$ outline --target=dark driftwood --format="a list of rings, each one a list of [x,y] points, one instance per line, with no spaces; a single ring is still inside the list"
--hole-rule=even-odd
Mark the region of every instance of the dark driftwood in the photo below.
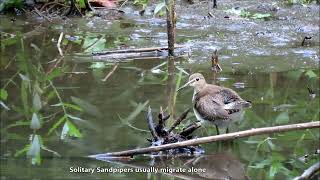
[[[191,108],[188,109],[184,112],[182,113],[180,117],[176,120],[175,121],[168,131],[169,133],[179,125],[182,121],[183,120],[186,118],[188,113],[189,113],[190,109]]]
[[[311,177],[313,176],[318,172],[320,171],[320,162],[317,162],[317,163],[313,165],[304,171],[302,175],[294,178],[293,180],[305,180],[313,178]]]
[[[149,153],[172,149],[184,147],[197,145],[207,143],[234,139],[246,137],[265,134],[285,132],[288,131],[308,129],[316,128],[320,128],[320,121],[317,121],[313,122],[304,123],[296,124],[284,125],[280,126],[270,127],[259,128],[242,131],[232,133],[213,136],[204,137],[175,143],[168,144],[157,146],[148,147],[129,150],[117,152],[113,152],[101,154],[93,155],[92,155],[88,157],[95,158],[99,158],[103,157],[106,158],[110,157],[111,158],[117,156],[130,156]]]

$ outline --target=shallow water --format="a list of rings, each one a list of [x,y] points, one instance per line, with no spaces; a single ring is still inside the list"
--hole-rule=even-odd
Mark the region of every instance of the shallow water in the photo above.
[[[63,77],[55,79],[54,83],[63,99],[68,102],[78,98],[87,103],[83,112],[72,112],[85,121],[74,121],[84,138],[68,138],[63,141],[59,140],[62,127],[50,136],[45,136],[50,126],[44,126],[38,134],[43,134],[45,146],[61,154],[60,159],[45,151],[41,151],[42,163],[38,166],[32,166],[26,157],[13,158],[14,153],[29,143],[29,136],[32,132],[28,126],[11,128],[7,131],[1,131],[1,179],[93,179],[119,179],[128,178],[132,179],[159,178],[167,179],[206,178],[211,179],[215,178],[262,179],[270,178],[283,179],[298,175],[308,164],[297,162],[299,157],[309,154],[320,148],[319,142],[314,139],[319,136],[318,130],[310,130],[238,139],[231,142],[204,144],[205,154],[198,157],[157,157],[153,159],[149,157],[138,157],[131,161],[107,162],[89,159],[84,157],[93,154],[130,149],[149,146],[146,138],[150,137],[149,133],[139,131],[122,123],[120,119],[124,119],[137,107],[137,103],[149,102],[154,111],[155,116],[160,106],[165,107],[170,106],[174,111],[175,117],[191,106],[192,88],[181,91],[177,96],[174,106],[172,97],[179,71],[176,67],[168,78],[166,73],[154,73],[151,69],[167,60],[163,59],[154,59],[136,60],[120,63],[118,68],[106,82],[101,81],[112,68],[113,63],[102,69],[90,69],[92,57],[79,57],[79,53],[109,49],[166,46],[165,20],[157,18],[151,19],[136,16],[132,11],[122,19],[113,21],[99,19],[74,19],[52,24],[26,19],[20,17],[12,24],[9,16],[1,16],[1,31],[13,34],[18,31],[25,33],[33,30],[36,24],[43,23],[46,33],[42,32],[24,40],[26,56],[31,56],[35,51],[30,45],[35,43],[43,52],[41,61],[44,65],[58,56],[56,44],[61,30],[74,42],[65,56],[64,63],[70,67],[67,71],[86,72],[82,74],[67,74]],[[301,47],[299,38],[294,38],[299,34],[287,28],[296,23],[311,31],[313,35],[320,30],[300,25],[300,21],[284,24],[282,28],[274,28],[278,24],[271,25],[267,32],[260,36],[256,32],[264,31],[264,25],[275,21],[257,21],[244,19],[230,23],[222,23],[210,24],[213,20],[202,21],[203,14],[183,15],[177,25],[177,43],[190,47],[191,53],[190,58],[176,61],[175,66],[185,69],[189,73],[202,72],[208,82],[234,89],[245,99],[253,102],[252,108],[246,110],[243,122],[231,126],[231,132],[254,128],[319,120],[319,95],[314,99],[310,99],[307,87],[311,87],[315,92],[319,94],[319,48],[318,35],[314,36],[309,46]],[[97,167],[131,169],[151,167],[188,168],[192,167],[205,169],[207,173],[92,173],[70,173],[70,167]],[[20,52],[19,46],[8,45],[1,55],[1,84],[5,83],[17,70],[10,67],[5,69],[6,65],[13,59],[12,55]],[[219,51],[219,58],[223,71],[215,76],[210,70],[210,55],[216,47]],[[12,110],[6,111],[1,108],[1,130],[21,117]],[[9,98],[9,105],[21,106],[19,90],[14,86],[8,86]],[[136,117],[130,121],[131,125],[140,129],[147,130],[145,109]],[[215,129],[211,127],[197,129],[196,135],[200,137],[215,134]],[[292,172],[289,177],[282,168],[278,168],[275,177],[270,176],[272,169],[281,165]],[[101,42],[88,49],[83,50],[99,37],[103,37]],[[184,125],[195,120],[194,113],[190,113]],[[257,164],[269,158],[270,162],[259,168]],[[76,39],[86,39],[83,46],[76,43]],[[185,83],[189,77],[183,73],[181,83]],[[165,65],[159,69],[164,72],[169,68]],[[57,110],[52,107],[44,110],[50,112]],[[54,99],[49,105],[58,103]],[[228,5],[222,4],[222,9]]]

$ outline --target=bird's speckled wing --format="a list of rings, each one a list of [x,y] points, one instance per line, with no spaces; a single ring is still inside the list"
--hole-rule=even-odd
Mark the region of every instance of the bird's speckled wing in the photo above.
[[[223,107],[223,102],[219,100],[220,99],[210,95],[205,95],[207,96],[203,96],[195,101],[194,107],[202,118],[209,121],[214,121],[218,119],[227,119],[229,118],[229,114],[228,113]]]

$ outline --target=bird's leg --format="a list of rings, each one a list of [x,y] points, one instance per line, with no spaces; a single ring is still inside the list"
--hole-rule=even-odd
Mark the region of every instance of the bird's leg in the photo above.
[[[213,0],[213,8],[217,8],[217,0]]]
[[[217,134],[217,135],[221,134],[219,132],[219,129],[217,125],[215,125]]]
[[[229,128],[227,126],[226,133],[227,135],[229,132]]]

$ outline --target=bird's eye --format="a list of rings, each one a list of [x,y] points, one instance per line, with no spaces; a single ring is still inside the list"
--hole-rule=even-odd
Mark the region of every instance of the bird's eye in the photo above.
[[[196,81],[199,81],[199,78],[196,78]]]

